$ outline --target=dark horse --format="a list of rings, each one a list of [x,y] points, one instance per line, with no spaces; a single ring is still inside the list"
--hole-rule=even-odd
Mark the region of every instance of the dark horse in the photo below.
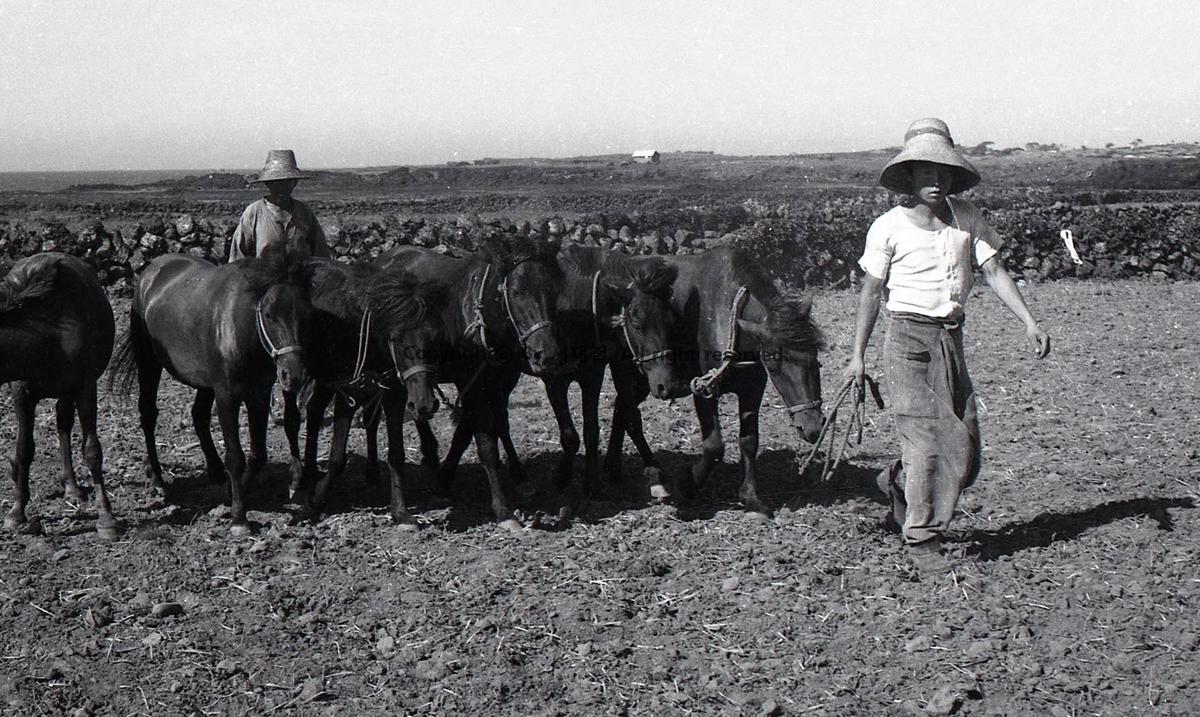
[[[405,413],[415,419],[428,420],[438,408],[436,367],[430,361],[449,347],[449,337],[441,314],[446,300],[445,289],[402,270],[382,271],[372,264],[351,265],[320,257],[315,261],[311,296],[313,308],[307,365],[313,384],[306,405],[306,437],[303,461],[299,449],[300,416],[295,393],[285,393],[285,427],[292,453],[292,482],[294,493],[306,514],[313,516],[324,502],[329,486],[341,475],[346,463],[346,449],[351,420],[360,407],[364,410],[364,421],[371,425],[381,410],[387,419],[391,517],[397,525],[413,527],[417,524],[405,505],[402,484],[405,457],[402,427]],[[316,481],[318,438],[326,409],[331,401],[335,403],[333,436],[325,477]],[[367,471],[378,477],[373,454]]]
[[[41,398],[56,398],[56,424],[62,469],[61,479],[67,499],[82,504],[87,498],[77,482],[71,455],[71,434],[76,411],[82,428],[82,453],[96,490],[97,528],[102,538],[116,540],[118,527],[106,492],[102,469],[102,451],[97,432],[97,382],[112,356],[115,328],[112,307],[92,268],[66,253],[47,252],[19,260],[0,284],[0,382],[12,382],[12,396],[17,419],[17,442],[14,456],[10,459],[16,491],[15,503],[5,519],[6,529],[17,529],[27,522],[26,509],[29,499],[29,475],[34,453],[33,427],[36,405]]]
[[[290,248],[271,246],[261,256],[219,266],[185,254],[167,254],[156,259],[141,273],[131,305],[130,326],[118,354],[127,391],[135,368],[139,392],[138,407],[147,450],[145,470],[158,492],[166,494],[155,439],[158,389],[163,368],[179,381],[197,390],[191,413],[212,481],[229,481],[232,531],[236,536],[250,533],[245,513],[244,489],[265,463],[271,387],[277,379],[284,391],[297,391],[307,379],[303,345],[311,312],[308,290],[313,267],[307,255]],[[213,442],[210,423],[214,401],[225,445],[223,462]],[[250,440],[249,456],[243,451],[239,431],[240,405],[246,405]]]
[[[554,475],[557,486],[571,485],[571,508],[595,486],[599,470],[599,398],[606,368],[611,372],[616,391],[614,412],[622,415],[631,435],[641,436],[641,416],[637,406],[651,393],[662,400],[688,393],[695,336],[688,336],[683,314],[672,306],[671,297],[678,270],[660,257],[633,257],[598,248],[573,245],[562,249],[557,258],[567,280],[558,302],[558,322],[568,357],[566,369],[543,377],[545,390],[559,427],[562,453]],[[568,391],[572,381],[580,386],[585,461],[582,485],[573,480],[573,461],[581,443],[569,406]],[[655,495],[660,482],[654,457],[646,445],[647,475]],[[606,460],[606,469],[611,480],[618,476],[620,460]],[[511,451],[511,440],[505,446]]]
[[[383,255],[378,262],[384,270],[402,269],[444,286],[450,298],[443,312],[444,323],[454,343],[434,361],[440,381],[456,383],[459,420],[446,458],[437,471],[442,489],[448,491],[460,456],[474,437],[479,459],[488,477],[493,513],[505,529],[520,529],[498,470],[497,439],[507,431],[509,397],[523,370],[536,376],[558,369],[563,357],[555,326],[556,305],[563,278],[550,247],[526,240],[491,240],[480,253],[460,259],[417,247],[400,247]],[[424,455],[437,454],[427,422],[418,421]]]
[[[811,321],[811,302],[786,298],[745,251],[722,247],[702,254],[666,257],[669,264],[679,269],[671,299],[676,310],[684,314],[694,337],[696,370],[691,388],[702,437],[700,462],[683,473],[676,488],[686,502],[695,492],[696,486],[707,481],[725,453],[718,412],[720,395],[731,392],[738,398],[739,442],[743,478],[738,495],[747,510],[764,514],[771,513],[758,496],[755,466],[759,440],[759,412],[768,376],[787,406],[793,424],[805,441],[812,443],[818,438],[823,422],[818,352],[822,345],[821,335]],[[640,421],[630,422],[631,411],[615,410],[608,453],[619,460],[625,433],[629,432],[644,457],[650,452],[640,434]]]

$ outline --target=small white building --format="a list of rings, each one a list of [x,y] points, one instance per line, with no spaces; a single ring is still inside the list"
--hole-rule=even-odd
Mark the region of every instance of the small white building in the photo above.
[[[658,163],[660,160],[660,155],[656,150],[650,149],[644,149],[633,152],[632,157],[632,161],[639,163]]]

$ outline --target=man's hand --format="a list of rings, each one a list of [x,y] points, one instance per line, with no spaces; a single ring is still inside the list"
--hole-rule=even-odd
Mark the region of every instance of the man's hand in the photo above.
[[[1026,330],[1028,340],[1030,344],[1034,349],[1038,359],[1043,359],[1050,353],[1051,347],[1050,336],[1035,323],[1028,326]]]

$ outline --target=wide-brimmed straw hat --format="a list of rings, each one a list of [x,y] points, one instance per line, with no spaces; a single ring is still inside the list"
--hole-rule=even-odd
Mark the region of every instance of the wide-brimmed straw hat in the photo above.
[[[924,161],[947,165],[953,168],[954,178],[948,193],[952,194],[964,191],[978,184],[981,178],[977,170],[956,150],[947,125],[941,119],[927,118],[914,121],[906,131],[903,150],[885,166],[879,178],[879,183],[886,188],[905,195],[912,191],[912,183],[907,162]]]
[[[292,150],[281,149],[269,151],[262,171],[258,177],[251,182],[255,183],[287,179],[303,179],[311,176],[301,172],[297,166],[294,152]]]

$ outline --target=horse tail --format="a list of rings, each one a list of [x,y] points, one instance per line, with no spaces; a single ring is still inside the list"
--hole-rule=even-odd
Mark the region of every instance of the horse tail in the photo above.
[[[141,355],[147,350],[145,341],[146,329],[141,319],[136,313],[131,311],[129,326],[120,332],[110,368],[108,380],[108,386],[110,393],[117,389],[122,398],[130,396],[138,381],[138,374]]]

